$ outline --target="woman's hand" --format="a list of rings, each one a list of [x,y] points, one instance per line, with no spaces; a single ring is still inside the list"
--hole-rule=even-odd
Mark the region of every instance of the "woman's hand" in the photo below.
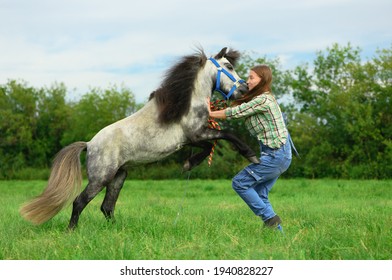
[[[226,119],[226,117],[225,110],[223,110],[211,111],[210,101],[210,97],[206,97],[208,98],[206,100],[209,113],[209,115],[211,118]]]

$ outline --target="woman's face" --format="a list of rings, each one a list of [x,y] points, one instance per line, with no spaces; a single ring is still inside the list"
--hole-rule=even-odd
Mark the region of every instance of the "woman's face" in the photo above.
[[[247,82],[247,83],[249,90],[249,91],[253,89],[261,80],[261,77],[257,75],[254,71],[250,70],[249,75]]]

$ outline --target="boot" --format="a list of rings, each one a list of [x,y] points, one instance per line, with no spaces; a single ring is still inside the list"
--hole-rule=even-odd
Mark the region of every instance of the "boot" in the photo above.
[[[265,221],[264,220],[264,225],[271,228],[275,228],[282,223],[282,222],[279,216],[277,215],[275,215],[275,216]]]
[[[264,220],[264,225],[269,228],[276,229],[283,233],[283,229],[281,225],[282,222],[279,216],[277,215],[275,216],[265,221]]]

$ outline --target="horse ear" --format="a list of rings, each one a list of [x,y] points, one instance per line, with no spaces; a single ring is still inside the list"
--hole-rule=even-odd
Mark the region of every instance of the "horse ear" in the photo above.
[[[202,56],[199,61],[199,64],[202,68],[203,64],[204,66],[205,64],[207,60],[208,59],[204,56]]]
[[[215,59],[219,59],[225,56],[227,52],[227,47],[224,47],[215,57]]]

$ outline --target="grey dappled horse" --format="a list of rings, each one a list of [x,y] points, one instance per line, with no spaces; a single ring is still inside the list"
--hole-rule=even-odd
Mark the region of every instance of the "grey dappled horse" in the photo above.
[[[208,156],[212,146],[211,140],[224,139],[232,142],[237,148],[239,152],[251,162],[258,163],[259,161],[255,153],[245,144],[232,134],[228,132],[208,128],[208,119],[209,115],[206,99],[216,90],[237,98],[247,91],[247,87],[234,70],[233,66],[239,57],[239,52],[224,48],[215,57],[207,58],[202,50],[193,55],[185,56],[168,71],[159,89],[153,92],[145,106],[132,115],[116,122],[102,129],[88,142],[76,142],[62,149],[56,156],[53,162],[51,174],[47,186],[41,195],[33,199],[22,207],[20,212],[23,217],[35,224],[41,224],[52,218],[71,201],[74,200],[72,213],[68,228],[72,229],[76,227],[81,213],[88,203],[106,186],[106,193],[101,210],[107,219],[113,218],[115,205],[127,174],[127,169],[135,165],[158,161],[177,151],[186,145],[200,146],[203,150],[187,159],[184,165],[184,170],[190,170]],[[87,150],[87,165],[88,183],[85,189],[80,193],[82,180],[80,158],[80,154],[83,150]]]

